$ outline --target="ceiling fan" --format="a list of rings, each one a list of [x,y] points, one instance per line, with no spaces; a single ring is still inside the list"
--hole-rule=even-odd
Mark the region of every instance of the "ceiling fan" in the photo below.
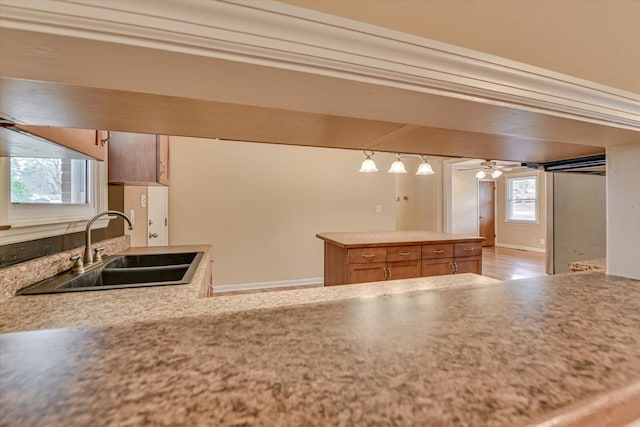
[[[479,167],[463,168],[457,170],[478,170],[475,176],[479,179],[490,178],[494,179],[500,177],[504,172],[508,172],[512,170],[516,167],[522,166],[518,163],[503,163],[499,164],[495,161],[488,159],[481,163]]]

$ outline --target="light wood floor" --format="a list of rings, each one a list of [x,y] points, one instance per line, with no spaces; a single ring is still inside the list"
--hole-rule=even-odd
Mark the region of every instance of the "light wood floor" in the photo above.
[[[498,247],[485,247],[483,250],[483,275],[492,278],[500,280],[508,280],[542,276],[546,275],[545,270],[545,265],[546,255],[543,253],[534,252]]]
[[[508,280],[542,276],[546,275],[545,270],[545,254],[541,253],[497,247],[485,247],[483,250],[483,275],[492,278],[499,280]],[[215,296],[224,295],[232,295],[261,292],[268,292],[304,288],[309,288],[310,286],[290,286],[290,287],[269,288],[243,291],[237,291],[217,292]],[[311,286],[311,287],[321,287],[322,284]]]

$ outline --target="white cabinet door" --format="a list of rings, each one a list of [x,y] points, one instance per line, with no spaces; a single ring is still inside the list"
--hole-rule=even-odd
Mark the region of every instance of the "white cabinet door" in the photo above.
[[[168,245],[168,187],[162,186],[148,186],[148,231],[147,235],[148,239],[148,246],[164,246]]]

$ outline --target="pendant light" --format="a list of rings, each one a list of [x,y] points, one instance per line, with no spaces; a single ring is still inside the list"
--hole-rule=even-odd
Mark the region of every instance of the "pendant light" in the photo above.
[[[359,172],[368,173],[373,172],[377,172],[378,170],[375,163],[371,158],[375,153],[373,152],[369,152],[369,153],[365,150],[364,152],[365,156],[366,156],[361,165]]]
[[[400,159],[399,153],[398,155],[396,152],[395,157],[396,155],[396,160],[392,163],[390,168],[387,173],[393,173],[397,174],[402,173],[407,173],[407,171],[404,164]]]
[[[429,175],[434,174],[434,172],[431,166],[428,162],[423,156],[419,156],[422,160],[423,161],[419,166],[416,175]]]

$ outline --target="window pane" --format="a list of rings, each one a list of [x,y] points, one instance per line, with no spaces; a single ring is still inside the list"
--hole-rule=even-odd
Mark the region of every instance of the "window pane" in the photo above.
[[[11,203],[46,203],[69,204],[85,204],[89,203],[87,190],[88,186],[88,161],[75,159],[12,158],[11,159]]]
[[[507,219],[511,221],[537,222],[537,181],[536,177],[523,177],[521,178],[508,178],[508,215]]]

